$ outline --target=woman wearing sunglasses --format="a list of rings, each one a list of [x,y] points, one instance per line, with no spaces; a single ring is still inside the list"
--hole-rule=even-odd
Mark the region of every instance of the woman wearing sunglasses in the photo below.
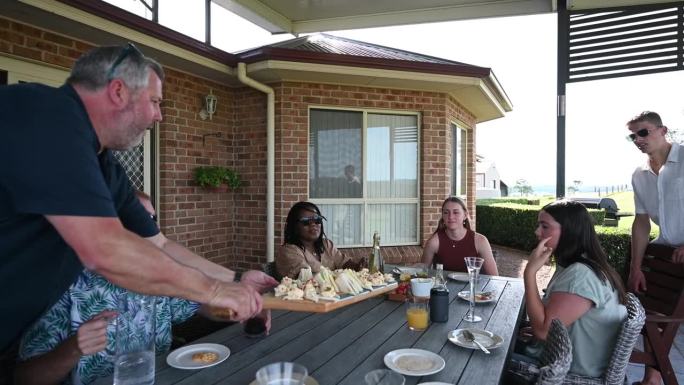
[[[350,258],[343,255],[325,235],[323,224],[324,218],[316,205],[309,202],[298,202],[289,210],[284,230],[284,241],[279,250],[276,260],[276,268],[279,275],[283,277],[297,278],[302,268],[310,267],[313,273],[317,273],[322,266],[332,269],[347,268],[357,269],[365,265],[365,258],[355,262]]]

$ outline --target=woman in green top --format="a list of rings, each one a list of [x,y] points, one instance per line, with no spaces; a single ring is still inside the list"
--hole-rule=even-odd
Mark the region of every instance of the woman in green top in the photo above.
[[[538,216],[538,226],[535,233],[540,242],[531,254],[524,272],[525,296],[528,314],[533,335],[542,341],[546,338],[552,319],[557,318],[567,327],[573,347],[573,359],[569,372],[592,377],[600,377],[607,367],[622,323],[628,315],[625,306],[625,291],[619,276],[608,263],[607,258],[599,243],[592,219],[583,205],[572,201],[560,200],[544,206]],[[540,298],[535,274],[549,259],[552,254],[556,257],[557,267],[544,296]]]

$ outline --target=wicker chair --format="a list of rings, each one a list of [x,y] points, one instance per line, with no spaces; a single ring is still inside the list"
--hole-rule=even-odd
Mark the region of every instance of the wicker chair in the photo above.
[[[510,370],[519,378],[525,378],[527,383],[532,383],[533,378],[537,378],[536,384],[581,385],[620,385],[626,383],[626,372],[632,350],[636,344],[645,321],[646,317],[645,311],[638,298],[632,294],[628,292],[626,305],[628,314],[627,318],[623,323],[620,331],[608,366],[602,377],[590,377],[573,374],[568,372],[572,356],[571,344],[566,330],[558,320],[553,320],[547,338],[546,346],[541,359],[542,367],[537,369],[524,364],[512,363]],[[567,359],[567,369],[562,366]],[[565,345],[564,338],[567,338],[567,348]],[[561,373],[564,377],[559,377]]]
[[[553,319],[548,332],[544,350],[540,359],[541,368],[533,363],[526,361],[519,361],[514,359],[509,362],[506,377],[506,384],[517,384],[560,385],[568,372],[571,364],[572,356],[572,345],[567,330],[559,319]]]
[[[626,384],[626,374],[627,368],[632,351],[637,342],[642,328],[645,322],[646,316],[645,311],[638,298],[631,293],[627,293],[627,305],[628,317],[623,323],[620,331],[608,366],[602,377],[598,378],[587,377],[568,373],[563,382],[564,385],[616,385]]]
[[[678,381],[669,355],[681,324],[684,322],[684,264],[673,262],[672,257],[674,248],[664,245],[648,244],[641,268],[646,279],[648,289],[638,297],[647,311],[645,326],[642,332],[644,339],[644,351],[636,349],[632,352],[631,362],[644,364],[661,372],[664,385],[677,385]]]
[[[263,272],[277,280],[280,281],[282,277],[281,278],[277,271],[275,262],[268,262],[264,264],[262,268]]]
[[[572,346],[569,335],[567,330],[560,320],[553,319],[547,336],[544,350],[540,359],[541,366],[539,370],[539,374],[536,385],[555,385],[562,384],[564,379],[570,368],[572,360]]]

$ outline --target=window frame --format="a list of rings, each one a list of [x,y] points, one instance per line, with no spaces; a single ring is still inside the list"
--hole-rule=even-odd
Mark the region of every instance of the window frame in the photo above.
[[[451,153],[452,157],[451,166],[451,195],[462,198],[466,198],[468,193],[467,184],[467,148],[468,131],[461,122],[451,121],[449,128],[451,132]],[[460,146],[461,150],[461,156],[460,163],[456,156],[457,152],[455,146]],[[456,133],[460,133],[460,139],[459,137]],[[456,191],[460,188],[461,191]]]
[[[362,205],[361,214],[361,244],[345,245],[336,245],[338,249],[368,247],[372,246],[372,234],[375,229],[367,229],[367,215],[370,205],[377,204],[416,204],[416,210],[416,238],[416,242],[381,243],[386,246],[408,246],[421,245],[421,228],[420,224],[421,204],[421,177],[422,173],[421,150],[421,113],[417,111],[396,110],[388,109],[356,108],[333,106],[309,105],[307,111],[307,196],[311,202],[320,205],[348,204],[349,205],[358,204]],[[311,134],[311,110],[349,111],[362,113],[362,157],[363,173],[362,198],[312,198],[310,194],[311,189],[308,169],[311,161],[308,156]],[[367,172],[366,168],[367,162],[367,142],[368,114],[415,116],[416,120],[417,139],[416,146],[416,198],[366,198],[367,190]]]

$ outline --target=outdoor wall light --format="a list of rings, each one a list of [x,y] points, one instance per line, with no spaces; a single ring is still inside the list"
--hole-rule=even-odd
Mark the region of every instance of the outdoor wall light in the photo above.
[[[212,115],[216,112],[217,102],[217,97],[213,94],[211,88],[209,94],[205,96],[204,101],[204,107],[199,113],[200,118],[203,120],[208,120],[206,119],[212,120]]]

